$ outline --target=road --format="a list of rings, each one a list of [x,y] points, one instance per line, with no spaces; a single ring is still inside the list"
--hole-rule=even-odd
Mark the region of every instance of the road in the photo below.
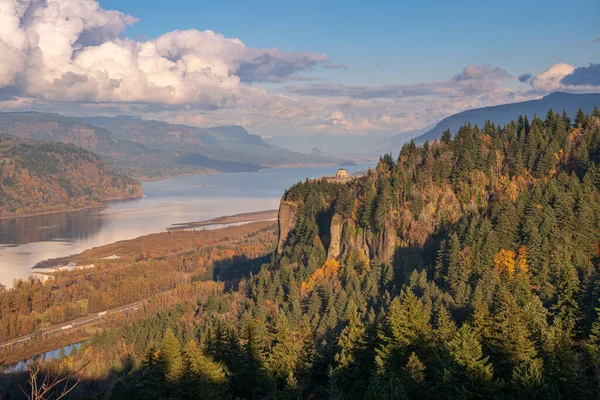
[[[64,322],[59,325],[55,325],[41,330],[40,333],[42,338],[47,338],[61,332],[67,332],[73,329],[88,325],[115,315],[122,314],[135,311],[146,304],[149,300],[144,300],[95,314],[89,315],[73,320]],[[34,335],[32,334],[15,339],[0,344],[0,350],[10,346],[22,344],[33,339]]]

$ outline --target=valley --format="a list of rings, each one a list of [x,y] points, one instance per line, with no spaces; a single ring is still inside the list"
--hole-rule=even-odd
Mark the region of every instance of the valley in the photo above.
[[[52,141],[72,144],[93,151],[115,172],[141,180],[152,180],[214,172],[254,172],[268,167],[296,166],[353,164],[352,160],[299,153],[269,145],[258,136],[249,134],[242,126],[228,126],[208,128],[198,128],[130,117],[96,117],[78,118],[46,113],[26,112],[22,113],[0,113],[0,133],[38,141]]]

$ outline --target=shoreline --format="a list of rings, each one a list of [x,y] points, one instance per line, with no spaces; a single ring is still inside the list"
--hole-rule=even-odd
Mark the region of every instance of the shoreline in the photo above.
[[[84,250],[82,253],[40,261],[30,269],[32,274],[40,274],[44,275],[51,274],[62,269],[69,270],[93,268],[95,265],[89,261],[94,259],[99,260],[107,258],[103,257],[87,258],[86,263],[81,263],[83,254],[103,248],[113,246],[119,243],[132,242],[147,236],[173,232],[180,232],[197,228],[202,228],[214,226],[218,229],[224,229],[241,225],[263,222],[275,221],[278,216],[278,210],[265,210],[217,217],[208,220],[173,224],[162,232],[152,232],[136,238],[113,242],[100,246]],[[73,262],[75,265],[68,266]]]
[[[278,215],[278,210],[264,210],[262,211],[258,211],[217,217],[207,220],[172,224],[169,228],[165,228],[169,231],[175,231],[191,229],[215,225],[225,225],[237,223],[252,222],[256,222],[266,220],[276,219]]]
[[[142,197],[142,195],[137,196],[126,196],[114,197],[108,198],[103,200],[101,204],[92,205],[76,208],[72,208],[61,210],[47,211],[34,213],[22,214],[3,216],[0,215],[0,220],[13,219],[26,218],[40,216],[56,214],[63,213],[70,213],[83,211],[91,209],[100,208],[104,207],[106,202],[138,199]]]

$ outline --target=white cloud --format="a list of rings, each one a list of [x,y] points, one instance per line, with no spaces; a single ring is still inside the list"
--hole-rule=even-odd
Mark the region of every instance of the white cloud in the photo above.
[[[596,64],[592,64],[587,67],[575,67],[569,64],[560,62],[553,65],[534,77],[529,81],[534,91],[539,94],[546,94],[557,91],[561,91],[575,93],[583,93],[600,92],[600,67]]]
[[[319,67],[335,68],[326,55],[310,53],[287,53],[272,49],[249,49],[240,39],[231,39],[210,31],[187,30],[170,32],[148,41],[137,41],[121,38],[123,30],[137,19],[117,11],[103,10],[95,0],[0,0],[0,51],[3,57],[0,67],[0,93],[32,97],[49,101],[74,102],[168,104],[190,104],[198,107],[215,108],[237,104],[243,96],[255,94],[256,89],[245,82],[281,81],[298,78],[297,73]]]
[[[534,90],[539,93],[548,93],[562,89],[561,80],[566,76],[572,73],[575,68],[569,64],[563,63],[558,63],[551,66],[541,73],[531,78],[530,83]]]

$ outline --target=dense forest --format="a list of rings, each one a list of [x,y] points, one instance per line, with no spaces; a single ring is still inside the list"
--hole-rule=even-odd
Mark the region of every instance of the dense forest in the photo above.
[[[224,268],[238,258],[245,260],[264,256],[271,251],[276,229],[270,221],[240,227],[210,231],[185,231],[154,234],[93,249],[76,258],[78,266],[94,263],[94,267],[69,271],[57,271],[43,281],[33,276],[26,280],[15,280],[13,287],[8,289],[0,285],[0,343],[33,333],[38,337],[44,327],[133,303],[196,281],[227,277]],[[104,256],[119,253],[118,258]],[[0,361],[3,355],[0,351]]]
[[[462,126],[453,136],[446,130],[440,140],[419,146],[407,142],[397,158],[386,154],[366,176],[341,185],[319,180],[302,182],[286,191],[280,209],[280,242],[270,256],[232,264],[216,283],[204,276],[195,281],[197,290],[122,327],[101,332],[78,351],[43,366],[51,374],[74,372],[81,381],[72,393],[73,398],[146,399],[285,399],[528,398],[533,399],[598,398],[600,392],[600,112],[596,107],[590,116],[580,111],[572,121],[566,114],[549,111],[545,117],[521,118],[506,125]]]
[[[22,215],[45,212],[75,209],[93,205],[99,205],[102,201],[112,198],[141,197],[141,185],[135,180],[112,173],[95,154],[74,145],[51,142],[38,142],[0,134],[0,217]]]

